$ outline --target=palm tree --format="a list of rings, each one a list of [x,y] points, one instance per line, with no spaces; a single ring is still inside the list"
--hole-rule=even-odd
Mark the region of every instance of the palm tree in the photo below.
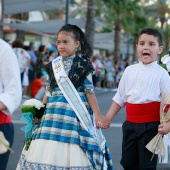
[[[154,1],[154,3],[145,7],[144,9],[147,17],[154,22],[156,21],[155,27],[161,32],[163,36],[163,40],[165,49],[162,54],[163,56],[164,52],[166,54],[168,53],[168,49],[170,48],[169,44],[170,40],[170,27],[167,22],[169,18],[170,14],[170,8],[169,0],[160,0],[158,1]],[[157,24],[160,23],[160,25]]]
[[[125,27],[125,21],[128,21],[129,17],[133,15],[136,8],[139,7],[139,3],[138,5],[139,0],[102,0],[97,2],[100,3],[100,9],[101,7],[103,14],[104,12],[104,18],[106,19],[107,25],[108,27],[112,28],[112,29],[114,33],[114,60],[119,60],[121,56],[120,47],[120,39],[122,28]],[[128,22],[127,24],[129,24]]]
[[[14,14],[13,16],[16,20],[17,23],[20,23],[20,21],[27,21],[29,19],[29,15],[26,11],[26,13]],[[24,42],[25,38],[25,34],[23,30],[18,30],[17,28],[16,33],[17,38],[19,38],[23,40]]]
[[[123,29],[133,37],[133,55],[132,62],[136,61],[137,60],[136,51],[136,47],[138,36],[140,32],[143,28],[148,26],[151,25],[151,22],[148,21],[145,15],[143,8],[140,7],[142,6],[139,6],[135,4],[134,3],[133,7],[136,6],[136,7],[132,9],[134,10],[129,9],[129,15],[122,20],[122,25]]]
[[[161,23],[160,28],[163,29],[166,27],[167,19],[170,19],[165,16],[168,15],[169,17],[170,13],[169,2],[166,0],[159,0],[154,3],[145,7],[145,11],[147,16],[153,18],[153,20],[157,20],[156,21]]]
[[[95,19],[94,21],[95,16],[96,0],[88,0],[87,11],[87,17],[85,29],[85,33],[87,40],[87,41],[92,48],[93,50],[94,45],[94,41],[95,25]]]

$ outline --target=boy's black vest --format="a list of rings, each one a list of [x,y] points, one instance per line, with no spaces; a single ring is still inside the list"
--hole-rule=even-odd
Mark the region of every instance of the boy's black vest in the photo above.
[[[79,88],[82,84],[87,75],[88,75],[94,71],[93,65],[92,65],[91,61],[83,57],[75,56],[74,60],[73,58],[73,63],[69,72],[68,75],[69,78],[73,84],[75,88]],[[50,91],[54,89],[56,87],[58,87],[57,83],[54,76],[52,66],[52,62],[51,62],[45,66],[45,68],[49,77],[50,81]]]

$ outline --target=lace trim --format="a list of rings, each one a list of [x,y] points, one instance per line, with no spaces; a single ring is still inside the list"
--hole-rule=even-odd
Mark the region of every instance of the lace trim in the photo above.
[[[91,61],[84,58],[81,58],[77,56],[73,59],[73,63],[70,70],[68,74],[68,76],[75,87],[76,88],[80,87],[83,82],[83,81],[87,75],[94,71],[93,65],[92,65]],[[52,64],[51,62],[45,66],[46,68],[46,70],[49,76],[50,82],[50,91],[51,91],[56,87],[58,86],[55,80],[54,75],[52,69]]]
[[[29,169],[36,170],[92,170],[94,169],[90,166],[84,167],[77,166],[71,167],[66,167],[54,165],[44,164],[36,162],[32,162],[34,163],[26,161],[25,160],[25,155],[23,154],[21,154],[21,157],[19,162],[19,166],[20,170],[31,170]]]

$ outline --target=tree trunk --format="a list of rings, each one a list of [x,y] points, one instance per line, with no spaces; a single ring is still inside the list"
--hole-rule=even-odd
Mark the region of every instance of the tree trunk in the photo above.
[[[16,30],[16,35],[17,39],[23,39],[21,40],[25,41],[25,32],[22,30]]]
[[[87,17],[85,29],[85,33],[87,41],[93,50],[94,45],[94,41],[95,27],[95,22],[94,20],[95,16],[95,12],[96,0],[88,0],[88,6],[87,13]]]
[[[118,60],[119,61],[121,56],[119,55],[121,55],[120,52],[120,36],[121,26],[120,22],[117,22],[115,25],[114,40],[114,45],[115,43],[114,50],[114,61]]]
[[[132,62],[133,62],[137,61],[137,57],[136,52],[137,52],[136,47],[136,42],[137,44],[136,39],[134,39],[133,44],[133,53]]]
[[[4,11],[4,0],[0,0],[0,38],[4,39],[3,38],[3,25]]]
[[[17,19],[17,23],[21,23],[21,21],[27,21],[29,19],[29,15],[27,11],[26,13],[16,14],[13,15],[14,18]],[[24,42],[25,38],[25,31],[21,30],[18,30],[17,28],[16,33],[17,38],[22,39]]]

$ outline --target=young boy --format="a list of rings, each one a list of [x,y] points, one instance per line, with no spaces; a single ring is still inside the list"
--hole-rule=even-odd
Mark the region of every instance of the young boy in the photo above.
[[[126,106],[126,120],[123,124],[123,135],[122,152],[122,156],[121,163],[125,170],[156,170],[157,160],[156,154],[151,162],[152,153],[145,147],[150,141],[158,132],[158,126],[160,123],[160,116],[159,116],[161,96],[163,92],[170,92],[170,78],[167,71],[163,68],[157,64],[157,56],[161,53],[163,49],[162,42],[162,37],[160,33],[156,30],[151,28],[146,28],[141,31],[139,36],[137,45],[136,45],[139,57],[139,63],[129,66],[125,70],[121,79],[119,85],[117,92],[113,98],[113,101],[107,113],[106,118],[110,121],[113,119],[122,107]]]

